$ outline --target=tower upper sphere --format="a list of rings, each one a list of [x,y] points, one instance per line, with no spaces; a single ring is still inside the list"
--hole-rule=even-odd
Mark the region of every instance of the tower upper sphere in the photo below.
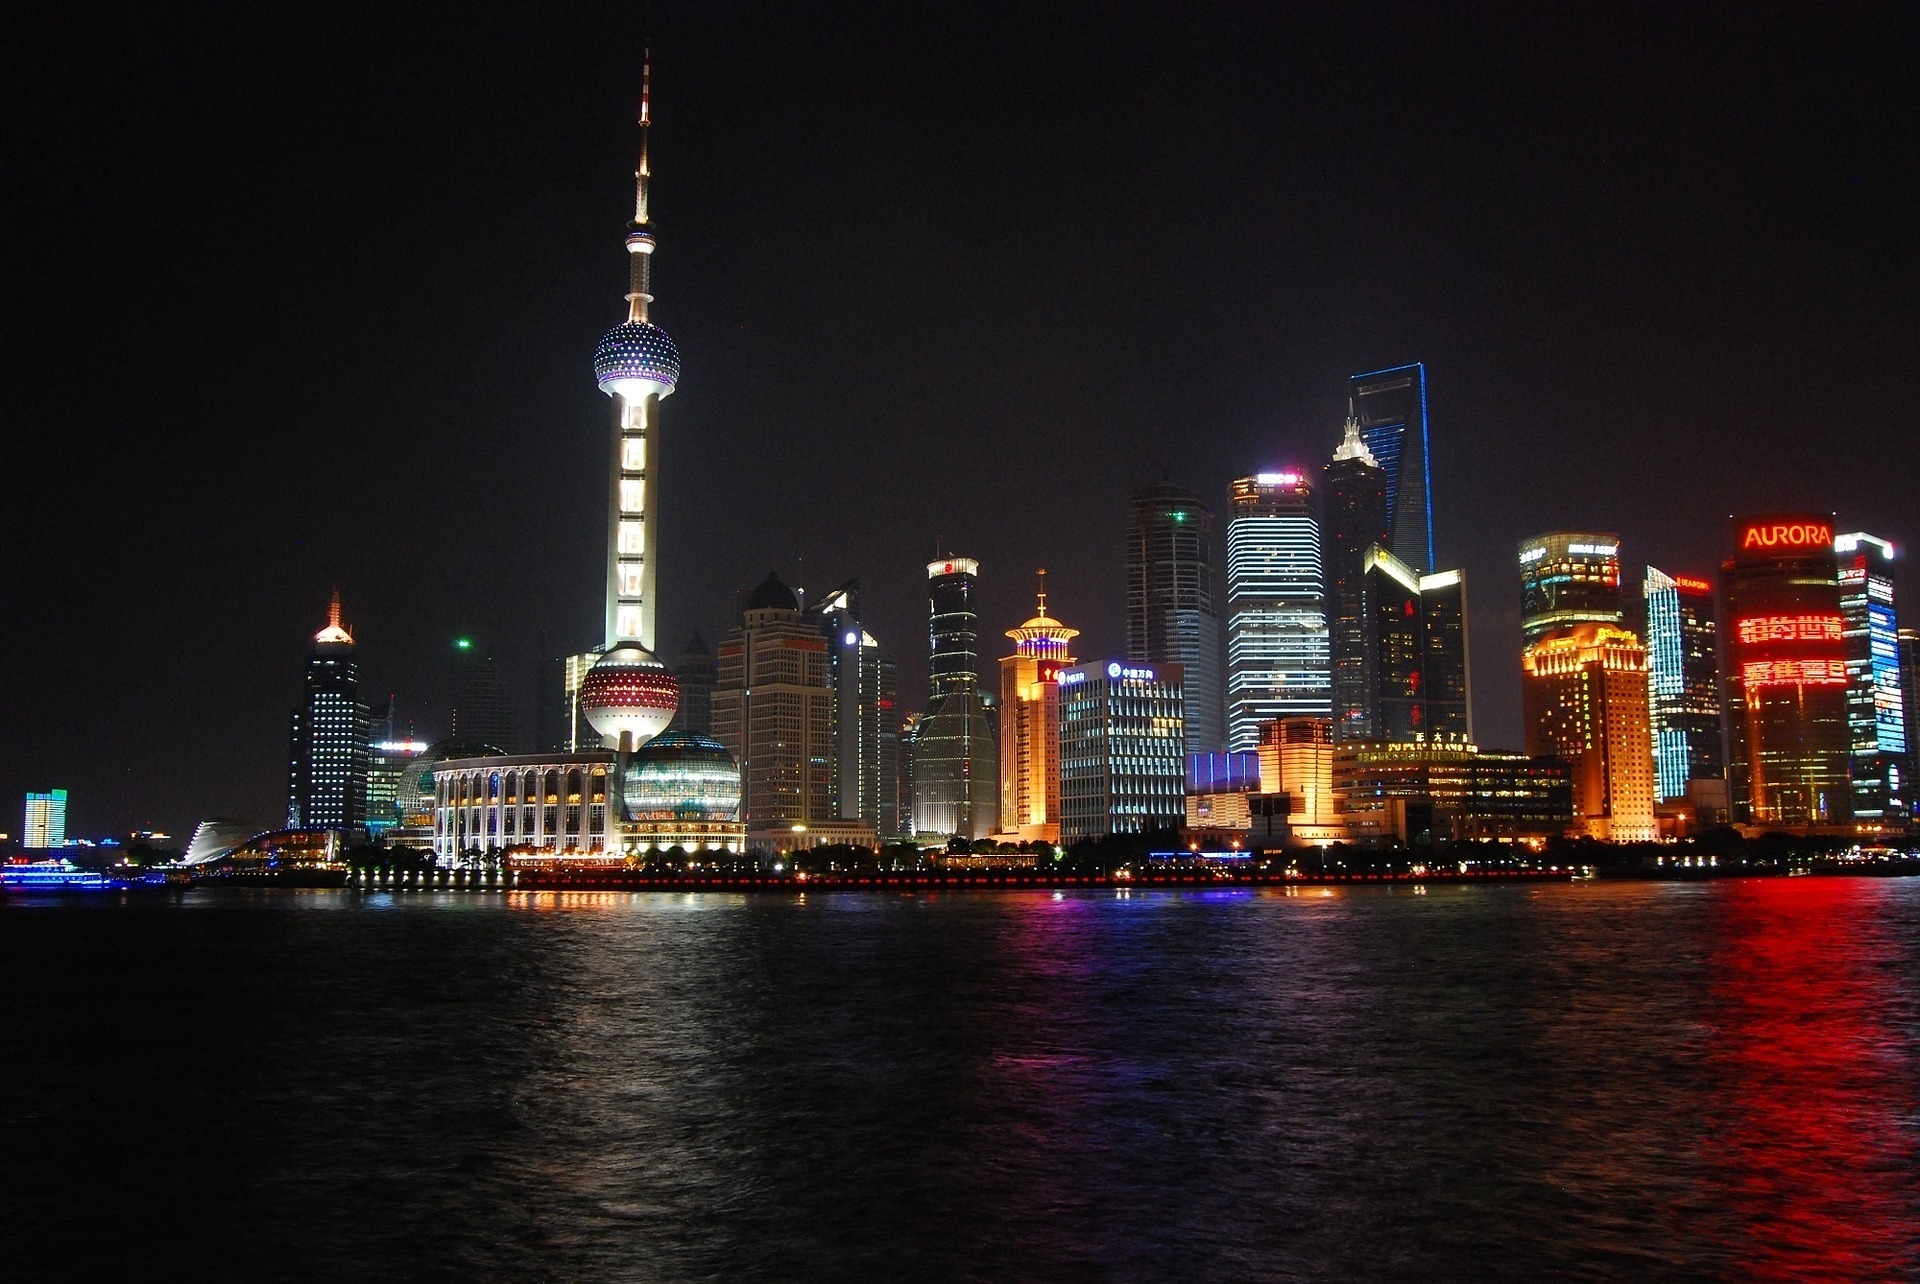
[[[598,386],[610,396],[617,395],[630,403],[637,403],[648,396],[663,398],[672,392],[680,375],[681,361],[677,347],[665,332],[649,321],[629,319],[607,332],[597,343],[594,354],[594,368]]]

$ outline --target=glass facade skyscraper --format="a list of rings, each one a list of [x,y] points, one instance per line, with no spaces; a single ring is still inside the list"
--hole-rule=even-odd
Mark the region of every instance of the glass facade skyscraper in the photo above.
[[[977,596],[978,562],[972,558],[950,557],[928,563],[930,667],[928,709],[916,726],[912,747],[912,825],[917,832],[985,839],[998,828],[999,781],[995,738],[980,687]]]
[[[1471,739],[1464,573],[1458,570],[1419,576],[1386,549],[1376,544],[1363,557],[1361,584],[1366,684],[1357,724],[1370,728],[1368,739],[1390,741]],[[1345,739],[1360,739],[1349,731]]]
[[[1358,418],[1348,417],[1345,438],[1323,470],[1320,498],[1324,601],[1328,632],[1331,706],[1334,740],[1367,739],[1377,734],[1369,721],[1371,705],[1368,695],[1372,666],[1366,644],[1368,629],[1364,615],[1362,586],[1367,551],[1374,546],[1388,547],[1390,540],[1384,473],[1360,437]]]
[[[1717,630],[1712,583],[1703,577],[1673,576],[1649,565],[1645,573],[1650,719],[1656,778],[1655,801],[1664,802],[1687,797],[1689,780],[1721,779],[1725,773]]]
[[[835,731],[834,791],[840,819],[865,822],[879,835],[900,833],[896,709],[896,665],[861,622],[859,581],[849,581],[806,609],[818,621],[827,646],[829,684],[833,692]]]
[[[1428,442],[1427,396],[1424,364],[1416,363],[1352,376],[1349,381],[1350,402],[1365,446],[1384,472],[1385,495],[1390,523],[1390,551],[1417,574],[1433,572],[1435,565]]]
[[[1527,643],[1587,622],[1620,626],[1624,623],[1618,536],[1608,533],[1558,531],[1523,540],[1518,553],[1522,584],[1522,631]]]
[[[1906,780],[1910,760],[1894,589],[1895,546],[1882,538],[1860,532],[1836,536],[1835,547],[1848,670],[1848,717],[1853,818],[1856,824],[1904,831],[1912,807]]]
[[[1261,724],[1286,716],[1328,716],[1331,706],[1327,629],[1322,582],[1322,549],[1312,485],[1302,473],[1277,471],[1234,480],[1227,534],[1228,625],[1227,656],[1227,734],[1229,751],[1251,751],[1259,745]]]
[[[461,739],[489,745],[508,754],[520,750],[517,718],[504,676],[490,649],[483,643],[463,636],[454,643],[454,652],[457,668],[457,692],[451,719],[451,733]]]
[[[1225,744],[1221,675],[1220,637],[1213,563],[1213,511],[1193,493],[1168,482],[1136,487],[1131,495],[1127,524],[1127,655],[1150,664],[1178,664],[1183,671],[1187,742],[1193,752],[1218,752]]]

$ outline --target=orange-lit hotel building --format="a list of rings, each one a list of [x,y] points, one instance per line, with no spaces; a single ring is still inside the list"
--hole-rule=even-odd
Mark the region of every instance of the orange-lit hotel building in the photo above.
[[[1043,577],[1035,616],[1005,634],[1015,642],[1015,653],[1000,660],[1000,794],[1001,842],[1043,841],[1057,843],[1060,837],[1060,711],[1058,678],[1061,670],[1075,661],[1067,649],[1078,632],[1048,615]]]
[[[1649,716],[1647,651],[1633,632],[1611,625],[1586,622],[1530,644],[1523,653],[1524,695],[1528,754],[1560,758],[1572,766],[1573,832],[1614,843],[1653,841],[1658,835],[1654,812],[1654,767]]]
[[[1572,769],[1572,833],[1605,841],[1642,842],[1658,838],[1654,809],[1656,783],[1650,713],[1648,653],[1639,636],[1624,627],[1617,535],[1562,530],[1523,541],[1518,552],[1523,594],[1523,691],[1527,753],[1564,759]]]

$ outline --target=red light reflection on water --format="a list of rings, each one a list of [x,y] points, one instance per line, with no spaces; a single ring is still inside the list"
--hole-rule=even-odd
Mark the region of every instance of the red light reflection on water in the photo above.
[[[1880,915],[1885,886],[1859,879],[1799,878],[1731,882],[1718,885],[1710,973],[1710,1117],[1702,1148],[1709,1168],[1707,1197],[1732,1220],[1726,1248],[1740,1279],[1895,1279],[1916,1265],[1915,1186],[1920,1160],[1908,1121],[1915,1111],[1913,1073],[1899,1033],[1886,1029],[1883,1016],[1900,1005],[1900,949]]]

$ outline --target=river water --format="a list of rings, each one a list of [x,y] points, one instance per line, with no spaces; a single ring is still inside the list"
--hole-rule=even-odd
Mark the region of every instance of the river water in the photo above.
[[[195,891],[178,898],[15,900],[0,907],[0,1271],[15,1279],[83,1276],[399,1280],[1920,1280],[1920,880],[1798,878],[1692,884],[900,894],[515,894]]]

